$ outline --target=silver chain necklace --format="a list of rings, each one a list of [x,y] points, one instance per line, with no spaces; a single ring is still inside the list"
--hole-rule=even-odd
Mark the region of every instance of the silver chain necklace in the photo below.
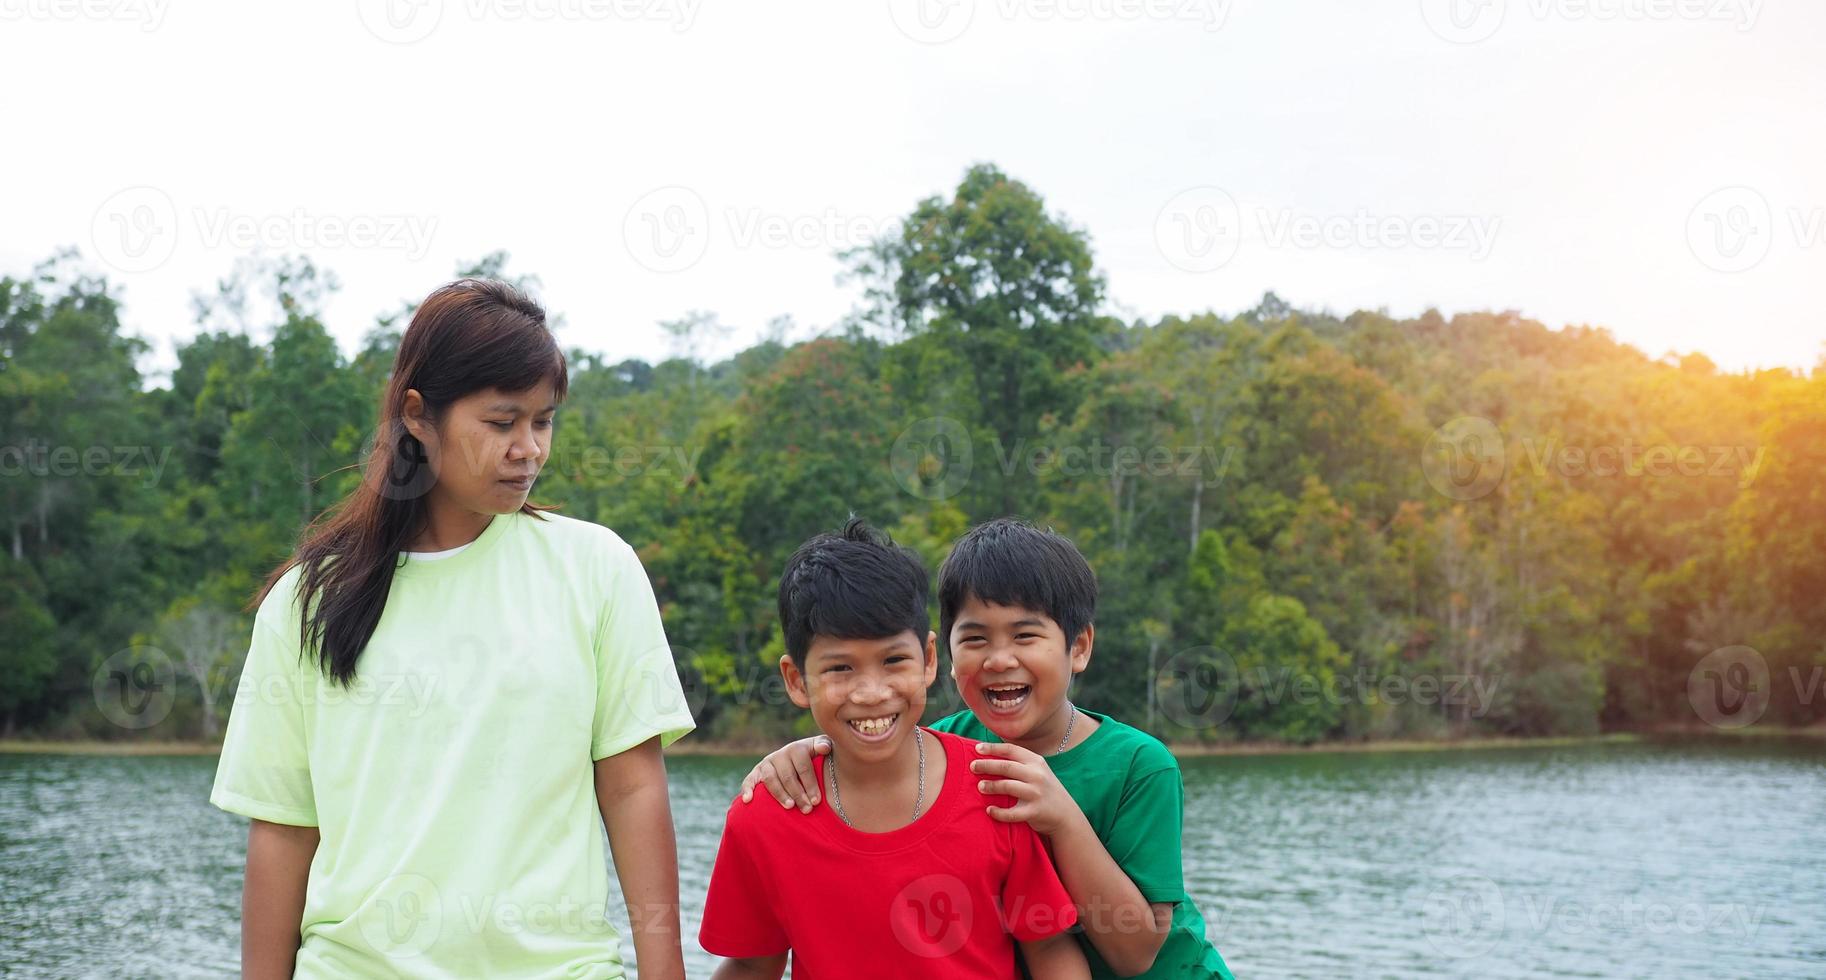
[[[913,820],[918,820],[923,804],[925,767],[925,756],[923,744],[923,732],[916,726],[915,734],[918,757],[918,788],[913,810]],[[844,810],[840,796],[836,756],[833,754],[828,758],[831,777],[831,802],[835,811],[846,825],[854,827]]]
[[[1058,746],[1053,754],[1058,754],[1064,751],[1071,736],[1078,712],[1075,705],[1067,700],[1067,707],[1070,712],[1065,732]]]

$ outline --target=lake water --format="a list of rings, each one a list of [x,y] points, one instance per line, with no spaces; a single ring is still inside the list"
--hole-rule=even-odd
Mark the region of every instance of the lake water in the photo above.
[[[1435,752],[1347,753],[1187,759],[1186,876],[1220,949],[1239,977],[1826,977],[1826,741],[1742,738]],[[234,975],[237,963],[239,894],[246,823],[207,804],[214,758],[0,755],[0,976],[125,978]],[[693,941],[725,805],[750,760],[680,757],[669,760],[680,844],[689,972],[706,977],[714,963]]]

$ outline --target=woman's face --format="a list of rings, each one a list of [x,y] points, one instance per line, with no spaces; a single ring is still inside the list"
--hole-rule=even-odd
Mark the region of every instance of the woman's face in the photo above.
[[[424,414],[424,402],[416,389],[408,391],[405,418],[408,429],[423,445],[437,481],[433,492],[474,513],[501,514],[519,510],[544,462],[549,458],[556,395],[550,382],[543,382],[533,389],[509,393],[492,388],[472,393],[452,403],[434,426]]]

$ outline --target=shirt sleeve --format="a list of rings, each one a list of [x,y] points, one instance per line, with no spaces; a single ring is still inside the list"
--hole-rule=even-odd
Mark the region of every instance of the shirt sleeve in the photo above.
[[[630,548],[618,542],[619,556],[611,572],[610,590],[598,622],[595,653],[597,686],[592,735],[591,759],[597,760],[623,752],[659,735],[662,747],[671,744],[695,727],[665,632],[654,592],[643,567]]]
[[[1181,850],[1183,811],[1183,785],[1177,765],[1170,764],[1143,775],[1128,783],[1104,841],[1110,856],[1129,877],[1147,902],[1176,904],[1186,901]]]
[[[289,639],[269,620],[257,616],[250,645],[230,715],[210,801],[221,809],[254,819],[296,826],[318,825],[310,768],[305,710],[309,685],[296,637]]]
[[[742,815],[737,812],[738,802],[730,808],[709,884],[699,936],[700,947],[711,954],[731,958],[774,956],[788,952],[789,939],[775,912],[775,901],[769,894],[752,854],[746,846],[739,825]]]
[[[1006,824],[1011,832],[1012,855],[1008,875],[1004,881],[1000,898],[1007,931],[1018,941],[1029,942],[1047,938],[1069,929],[1078,919],[1076,907],[1059,878],[1038,834],[1026,823]]]

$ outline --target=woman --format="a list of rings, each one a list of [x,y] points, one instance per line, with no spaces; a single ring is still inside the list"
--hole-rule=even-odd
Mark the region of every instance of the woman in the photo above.
[[[693,728],[648,580],[632,549],[607,528],[553,514],[526,502],[530,487],[549,454],[553,413],[568,389],[565,361],[536,303],[506,283],[471,279],[445,285],[425,299],[402,337],[363,482],[266,581],[211,798],[216,806],[251,818],[243,901],[243,968],[245,977],[622,977],[619,936],[605,918],[608,884],[601,840],[604,823],[633,929],[633,947],[643,980],[682,978],[676,851],[661,749]]]

